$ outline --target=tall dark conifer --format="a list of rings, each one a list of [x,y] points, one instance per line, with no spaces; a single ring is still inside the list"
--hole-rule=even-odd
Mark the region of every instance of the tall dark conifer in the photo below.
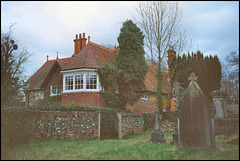
[[[174,73],[171,80],[172,86],[175,81],[179,82],[185,89],[186,89],[189,83],[188,79],[187,79],[189,75],[193,72],[198,76],[198,84],[202,90],[209,99],[211,102],[212,100],[211,95],[211,91],[220,89],[221,75],[221,65],[217,56],[215,55],[214,57],[210,55],[205,57],[202,55],[204,54],[199,51],[196,53],[191,52],[191,56],[188,52],[187,57],[184,53],[182,57],[177,57],[176,61],[173,61],[173,62],[170,69],[174,69],[174,67],[176,67],[174,71],[170,71]]]
[[[144,41],[144,36],[138,27],[130,20],[128,20],[124,22],[122,27],[120,31],[121,31],[117,39],[119,44],[120,49],[118,58],[116,60],[116,65],[119,71],[118,86],[120,97],[123,102],[130,103],[132,106],[140,97],[139,91],[143,90],[145,87],[144,82],[146,74],[148,70],[148,66],[146,65],[146,61],[144,55],[145,54],[143,46],[144,44],[143,39]]]

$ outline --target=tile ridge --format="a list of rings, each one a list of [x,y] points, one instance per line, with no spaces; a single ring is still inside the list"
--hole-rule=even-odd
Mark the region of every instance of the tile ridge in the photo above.
[[[91,42],[87,42],[93,45],[97,46],[110,52],[114,52],[114,50],[109,49],[98,44]]]

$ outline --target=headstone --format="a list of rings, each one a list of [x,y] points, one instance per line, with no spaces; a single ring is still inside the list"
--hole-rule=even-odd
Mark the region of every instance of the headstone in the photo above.
[[[190,83],[178,105],[178,112],[177,110],[179,120],[178,124],[179,128],[178,149],[195,149],[208,150],[212,150],[216,149],[215,142],[214,126],[214,122],[213,118],[215,114],[215,108],[211,104],[208,99],[204,94],[196,82],[197,76],[193,73],[189,76]]]
[[[164,134],[162,132],[160,128],[160,123],[161,115],[160,115],[158,110],[156,110],[154,114],[154,130],[151,135],[151,139],[150,139],[152,142],[156,142],[161,143],[166,142],[165,137],[164,139]]]
[[[225,98],[226,97],[226,93],[222,91],[218,90],[215,90],[211,92],[211,94],[213,98],[213,102],[216,109],[216,114],[214,118],[215,128],[215,135],[231,135],[233,131],[234,131],[232,126],[231,119],[228,118],[227,111],[227,106]]]
[[[213,98],[213,102],[216,108],[216,114],[214,118],[227,118],[227,106],[225,98],[226,97],[226,93],[222,91],[218,90],[215,90],[211,92],[212,98]]]
[[[181,98],[183,95],[185,91],[185,90],[182,86],[181,87],[179,82],[175,82],[173,86],[173,90],[172,91],[174,99],[175,97],[176,102],[176,106],[178,106],[179,102],[180,102]]]
[[[176,105],[176,112],[178,108],[178,105],[181,99],[184,94],[185,90],[182,86],[181,87],[179,82],[175,82],[173,86],[172,92],[174,99],[175,97]],[[179,136],[178,133],[179,135],[179,128],[177,128],[179,127],[175,128],[175,134],[172,135],[173,141],[172,140],[171,144],[177,144]],[[179,124],[179,118],[178,120],[178,126]]]

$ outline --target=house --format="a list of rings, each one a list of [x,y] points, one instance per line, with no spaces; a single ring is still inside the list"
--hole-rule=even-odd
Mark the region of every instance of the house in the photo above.
[[[65,58],[59,58],[57,53],[56,59],[49,60],[47,55],[47,61],[26,81],[24,90],[26,97],[26,104],[31,105],[36,99],[46,99],[50,97],[55,97],[62,101],[62,105],[71,102],[88,105],[91,107],[106,107],[106,104],[100,93],[102,89],[96,69],[101,67],[105,64],[113,64],[115,59],[118,57],[118,53],[120,49],[115,46],[113,50],[107,48],[90,41],[90,35],[87,40],[85,33],[77,35],[74,40],[74,52],[72,56]],[[157,70],[156,66],[148,63],[149,68],[144,82],[147,90],[142,92],[142,98],[132,106],[128,105],[126,108],[136,113],[153,113],[157,108],[156,91],[157,87],[156,70]],[[171,84],[169,78],[170,73],[168,69],[168,73],[163,73],[163,79],[164,83],[163,90],[164,97],[163,99],[164,105],[163,110],[172,109],[174,112],[175,102],[168,98],[168,93],[171,89]],[[172,58],[176,55],[175,51],[169,49],[168,54],[168,63],[171,63]]]

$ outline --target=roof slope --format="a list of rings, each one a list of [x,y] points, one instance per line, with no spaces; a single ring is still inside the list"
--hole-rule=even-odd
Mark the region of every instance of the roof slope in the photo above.
[[[62,70],[67,70],[83,68],[99,68],[104,64],[112,64],[116,58],[117,56],[117,55],[114,51],[107,48],[101,46],[92,42],[89,42],[79,53],[74,55],[76,57],[70,61],[69,62]]]
[[[46,61],[32,76],[27,80],[25,84],[26,84],[30,85],[26,88],[24,89],[28,90],[32,90],[41,89],[41,86],[49,75],[54,66],[58,64],[60,67],[61,68],[62,68],[68,64],[68,62],[74,57],[68,57],[70,58],[57,59]]]
[[[54,66],[58,64],[60,66],[61,70],[61,71],[66,70],[78,69],[83,68],[94,68],[94,69],[102,67],[103,64],[113,64],[118,55],[118,50],[111,50],[102,46],[99,45],[92,42],[88,42],[88,43],[78,54],[74,54],[73,57],[69,57],[67,58],[50,60],[45,63],[31,78],[30,77],[26,83],[27,84],[29,84],[28,90],[40,89],[42,85],[49,75]],[[146,64],[150,67],[149,68],[144,81],[147,91],[156,92],[157,92],[157,77],[156,79],[157,68],[156,66],[149,63]],[[169,81],[168,82],[168,77],[167,73],[163,73],[163,93],[169,93],[167,92],[171,90],[171,85]]]

